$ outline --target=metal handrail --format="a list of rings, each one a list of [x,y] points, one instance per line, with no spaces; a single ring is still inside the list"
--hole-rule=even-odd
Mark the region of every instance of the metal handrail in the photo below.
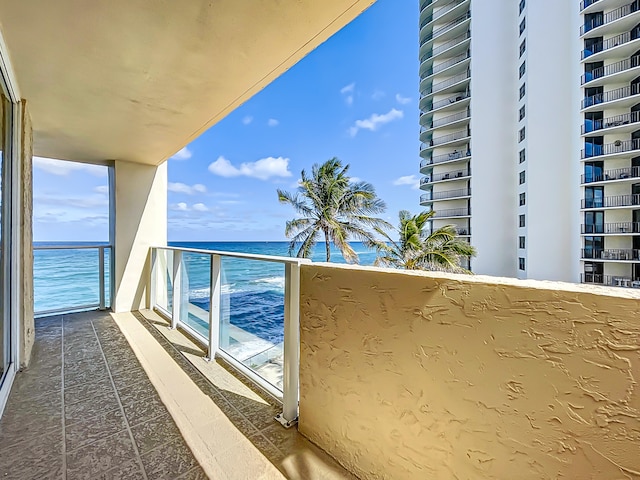
[[[639,11],[635,1],[629,4],[624,5],[605,14],[599,19],[594,19],[590,22],[585,24],[580,27],[580,36],[596,28],[613,22],[621,18],[636,12]]]
[[[430,142],[421,144],[421,150],[431,147],[439,146],[440,145],[454,141],[469,137],[469,133],[466,129],[462,131],[459,131],[454,133],[442,136],[433,138]]]
[[[640,112],[636,111],[607,118],[600,120],[587,120],[582,126],[582,134],[584,134],[599,130],[630,124],[632,124],[640,122]]]
[[[587,259],[617,260],[621,260],[625,261],[630,260],[636,260],[640,259],[640,249],[582,249],[582,258]]]
[[[585,9],[591,5],[599,1],[600,0],[582,0],[580,3],[580,11],[584,10]]]
[[[597,199],[582,199],[582,208],[586,209],[599,208],[622,207],[640,205],[640,194],[629,194],[625,195],[608,196]]]
[[[636,55],[618,62],[594,69],[593,71],[585,73],[581,78],[581,82],[583,85],[594,80],[635,68],[640,67],[640,55]]]
[[[469,79],[470,75],[469,71],[464,73],[460,74],[443,81],[432,85],[431,90],[423,94],[423,97],[427,95],[436,93],[445,89],[455,84]]]
[[[468,110],[467,110],[435,120],[432,120],[431,125],[421,127],[421,133],[424,133],[426,131],[453,123],[462,120],[469,118],[470,114]]]
[[[582,224],[581,234],[615,234],[636,233],[640,233],[640,222],[613,222],[615,223],[593,224]]]
[[[635,279],[631,277],[623,276],[606,275],[593,273],[585,273],[581,275],[581,283],[590,284],[594,284],[610,286],[623,287],[640,288],[640,278]]]
[[[422,44],[430,41],[435,39],[454,28],[458,25],[471,18],[471,12],[466,12],[466,13],[449,23],[439,28],[434,30],[429,34],[425,35],[421,40]]]
[[[617,141],[613,143],[603,145],[587,144],[591,146],[582,150],[582,159],[595,157],[612,154],[629,152],[640,149],[640,139],[630,139],[632,140],[621,141]]]
[[[471,194],[471,188],[465,188],[463,189],[451,190],[439,192],[430,192],[422,195],[420,200],[422,202],[443,200],[456,198],[470,196]]]
[[[585,174],[581,175],[581,181],[583,184],[590,183],[608,181],[640,177],[640,167],[627,167],[618,169],[604,170],[600,175],[587,175]]]
[[[450,217],[469,216],[470,214],[470,208],[458,208],[456,209],[452,209],[442,210],[436,211],[432,218],[446,218]]]
[[[583,60],[593,55],[630,42],[639,39],[640,33],[640,28],[635,28],[630,32],[626,32],[616,36],[594,44],[588,49],[584,49],[580,55]]]
[[[634,85],[619,88],[617,89],[587,97],[584,98],[582,102],[582,109],[592,106],[597,105],[629,97],[640,94],[640,84],[632,84]]]
[[[422,21],[418,30],[422,30],[427,24],[431,23],[440,18],[459,6],[464,1],[457,0],[453,0],[448,3],[443,5],[441,9],[433,13]],[[427,5],[421,10],[420,15],[421,15],[425,8],[431,5]],[[454,5],[450,8],[446,8],[451,5]]]
[[[421,161],[421,168],[428,166],[455,160],[462,159],[466,159],[471,157],[471,151],[467,150],[466,152],[456,151],[447,154],[443,154],[426,158]]]
[[[432,67],[430,68],[422,74],[422,81],[433,75],[437,74],[441,72],[458,64],[462,63],[471,57],[469,52],[464,53]]]
[[[420,59],[421,64],[430,59],[440,54],[445,51],[458,45],[466,40],[471,38],[471,34],[470,31],[466,31],[465,33],[447,42],[437,46],[433,48],[424,54]]]

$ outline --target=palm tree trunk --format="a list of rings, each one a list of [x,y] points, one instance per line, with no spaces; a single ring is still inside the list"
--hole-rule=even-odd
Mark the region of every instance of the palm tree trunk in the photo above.
[[[330,262],[330,247],[328,231],[325,228],[324,233],[325,237],[326,257],[326,261],[329,262]]]

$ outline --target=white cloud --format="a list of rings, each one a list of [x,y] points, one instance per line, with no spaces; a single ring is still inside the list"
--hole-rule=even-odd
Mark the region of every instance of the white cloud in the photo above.
[[[197,203],[192,206],[192,209],[195,211],[201,212],[205,212],[209,211],[208,207],[202,203]]]
[[[98,186],[93,189],[94,191],[94,192],[102,194],[108,194],[109,192],[109,187],[106,185],[101,185],[103,186]]]
[[[350,127],[349,132],[350,136],[355,137],[360,129],[364,129],[372,131],[376,131],[381,125],[403,118],[404,115],[402,110],[398,110],[394,108],[385,114],[372,114],[369,118],[355,121],[354,126]]]
[[[187,194],[188,195],[192,195],[196,193],[206,193],[206,187],[201,184],[195,184],[191,186],[180,182],[169,182],[167,187],[170,192]]]
[[[170,157],[173,160],[186,160],[192,157],[192,152],[186,147],[184,147],[173,155],[174,156]]]
[[[50,207],[53,206],[60,206],[84,209],[90,209],[108,206],[108,199],[102,194],[96,194],[84,196],[69,196],[57,194],[35,193],[34,196],[34,202],[42,206]]]
[[[343,87],[340,91],[341,94],[353,93],[355,90],[355,82],[353,82]]]
[[[416,190],[419,189],[420,183],[420,178],[416,175],[411,175],[407,176],[403,176],[393,181],[393,185],[400,186],[409,185],[411,188]]]
[[[83,171],[99,177],[107,176],[107,167],[103,166],[83,163],[59,160],[41,157],[33,157],[33,167],[44,171],[50,174],[58,176],[66,176],[75,171]]]
[[[210,172],[216,175],[224,177],[234,177],[243,176],[266,180],[273,177],[278,177],[282,178],[291,177],[292,173],[289,170],[289,159],[281,157],[269,157],[253,162],[247,162],[243,163],[238,167],[234,166],[230,161],[221,156],[217,160],[211,163],[208,168]]]
[[[352,105],[354,101],[354,97],[351,95],[350,95],[345,98],[346,105],[350,106]]]
[[[350,177],[349,180],[352,183],[356,183],[361,181],[363,180],[359,177],[357,177],[353,176],[355,177]]]
[[[184,202],[179,202],[179,203],[171,205],[170,208],[171,210],[180,211],[187,211],[189,210],[188,205]]]
[[[276,119],[270,118],[267,123],[268,126],[270,127],[274,127],[279,125],[279,121]]]
[[[395,98],[398,103],[404,105],[409,103],[413,100],[409,97],[403,97],[400,93],[396,94]]]
[[[253,116],[246,116],[242,119],[242,123],[245,125],[248,125],[252,123],[253,119],[254,119]]]
[[[373,94],[372,95],[372,100],[376,101],[380,100],[386,96],[385,92],[381,90],[375,90]]]

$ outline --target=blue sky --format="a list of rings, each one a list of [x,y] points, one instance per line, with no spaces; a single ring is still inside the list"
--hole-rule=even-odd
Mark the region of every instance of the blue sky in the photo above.
[[[388,207],[385,217],[395,223],[399,209],[419,210],[418,169],[418,0],[379,0],[376,4],[267,87],[169,160],[168,240],[238,241],[284,240],[284,223],[294,214],[290,208],[277,202],[276,188],[293,190],[302,170],[335,156],[350,165],[351,175],[372,183]],[[107,220],[106,169],[102,167],[34,159],[34,240],[39,241],[70,240],[86,241],[107,240]]]

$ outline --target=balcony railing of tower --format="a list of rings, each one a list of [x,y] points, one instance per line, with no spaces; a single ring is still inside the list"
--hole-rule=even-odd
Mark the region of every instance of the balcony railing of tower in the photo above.
[[[640,122],[640,111],[634,111],[629,113],[606,118],[601,120],[585,120],[585,122],[582,126],[582,134],[584,134],[599,130]]]
[[[599,1],[600,0],[582,0],[580,3],[580,11],[581,11],[593,4]]]
[[[467,72],[462,73],[449,78],[443,81],[436,83],[432,85],[430,90],[423,93],[422,98],[428,95],[439,92],[451,86],[469,79],[470,77],[470,73],[467,69]]]
[[[423,20],[420,25],[420,30],[430,23],[442,17],[461,4],[465,0],[459,1],[461,0],[452,0],[452,1],[442,6],[442,8],[434,12]],[[429,4],[424,7],[421,11],[421,14],[425,7],[426,8],[431,5]]]
[[[581,283],[590,284],[594,284],[610,286],[623,287],[640,288],[640,279],[631,277],[621,276],[606,275],[594,273],[585,273],[581,275]]]
[[[623,153],[633,151],[640,149],[640,139],[630,139],[632,140],[621,141],[617,141],[611,144],[599,145],[588,143],[585,144],[585,149],[582,150],[582,159],[606,155],[610,155],[619,153]]]
[[[640,233],[640,222],[612,222],[614,223],[594,224],[582,224],[582,234],[627,234]]]
[[[447,106],[466,99],[470,98],[471,95],[469,91],[465,91],[467,92],[458,93],[446,98],[432,103],[430,109],[421,111],[422,114],[429,113],[434,110]]]
[[[582,35],[596,28],[610,23],[640,10],[638,3],[635,1],[629,4],[624,5],[605,14],[601,17],[597,17],[589,21],[580,27],[580,34]]]
[[[630,32],[626,32],[616,36],[592,45],[589,49],[585,48],[582,52],[582,58],[583,60],[593,55],[610,49],[640,38],[640,28],[636,27]]]
[[[623,87],[596,95],[585,97],[582,102],[582,109],[587,108],[591,106],[598,105],[602,103],[606,103],[640,94],[640,84],[634,84],[632,85]]]
[[[430,33],[422,36],[421,41],[423,43],[430,41],[451,30],[471,17],[470,11],[466,13],[454,20],[442,26],[435,29]]]
[[[464,111],[435,120],[432,121],[429,125],[421,127],[421,134],[431,129],[436,128],[443,126],[463,120],[469,118],[469,112],[467,108]]]
[[[582,249],[582,258],[585,259],[616,260],[629,261],[640,260],[640,250],[636,249]]]
[[[605,196],[607,197],[584,199],[582,201],[582,208],[586,209],[599,208],[624,207],[631,206],[636,206],[640,205],[640,194],[624,194],[626,195]]]
[[[436,211],[432,218],[447,218],[451,217],[470,216],[470,208],[455,208],[457,209],[452,209],[440,210]]]
[[[615,169],[605,170],[598,174],[584,174],[580,177],[583,184],[616,180],[634,178],[640,178],[640,167],[626,167]]]
[[[465,33],[430,50],[425,53],[420,59],[420,64],[427,60],[433,57],[438,55],[447,50],[454,47],[459,44],[472,37],[470,31],[466,31]]]
[[[427,146],[427,142],[423,143],[423,148],[426,148],[428,146],[436,146],[440,145],[465,138],[469,137],[469,133],[466,129],[462,131],[459,131],[454,133],[442,136],[436,137],[429,141]]]
[[[594,80],[635,68],[640,66],[640,55],[635,55],[630,58],[602,67],[597,68],[590,72],[586,72],[581,78],[582,84],[590,82]]]
[[[421,75],[423,80],[428,77],[435,74],[439,73],[457,64],[461,63],[470,58],[470,52],[468,51],[464,53],[432,67],[430,68]]]
[[[421,167],[423,168],[427,166],[446,162],[453,161],[460,159],[466,159],[470,157],[471,153],[470,149],[467,149],[466,152],[455,150],[447,154],[438,155],[423,159],[421,162]]]
[[[471,188],[463,188],[465,189],[460,189],[444,191],[440,192],[429,192],[421,196],[421,202],[432,201],[449,199],[470,196],[471,194]]]

